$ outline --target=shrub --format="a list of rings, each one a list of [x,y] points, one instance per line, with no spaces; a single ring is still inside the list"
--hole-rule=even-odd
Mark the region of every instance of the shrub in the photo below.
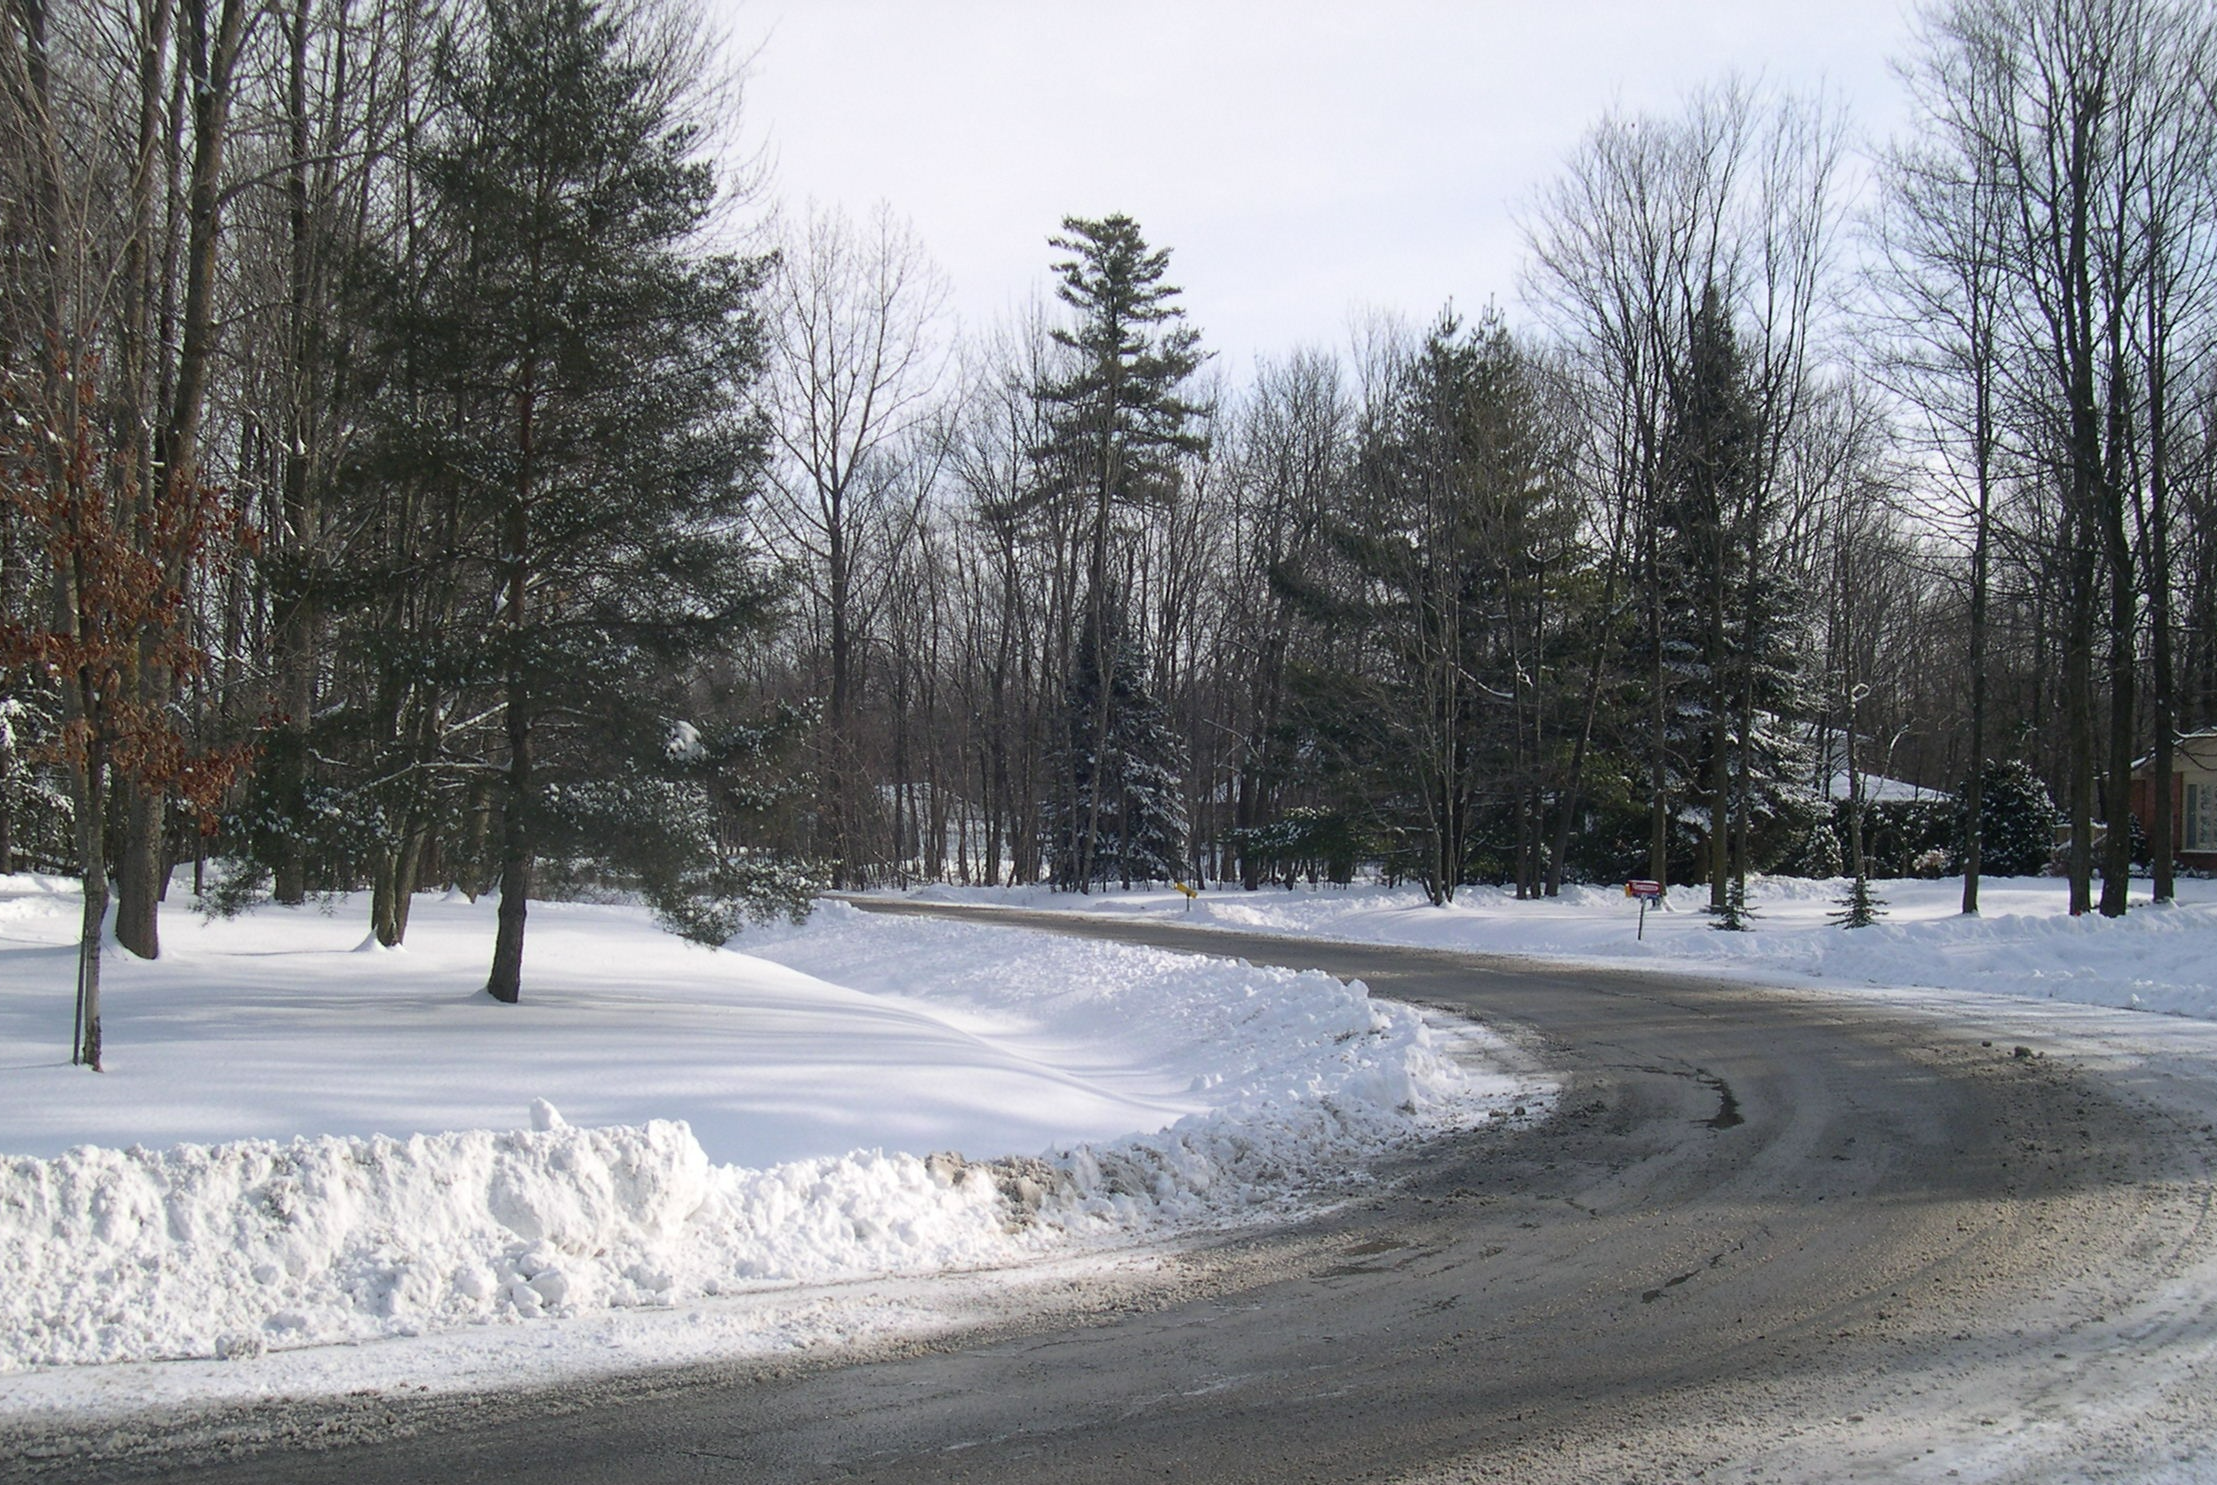
[[[2059,813],[2045,785],[2022,760],[1988,760],[1982,771],[1981,838],[1981,872],[1998,876],[2036,875],[2046,871],[2054,854]],[[1967,825],[1959,806],[1954,830],[1960,840]]]

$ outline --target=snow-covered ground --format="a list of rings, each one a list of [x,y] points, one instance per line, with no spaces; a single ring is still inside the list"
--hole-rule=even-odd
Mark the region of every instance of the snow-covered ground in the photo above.
[[[1776,983],[1933,988],[2065,1001],[2217,1019],[2217,880],[2184,879],[2175,904],[2153,908],[2145,882],[2135,882],[2130,911],[2121,919],[2069,916],[2066,882],[2044,878],[1985,879],[1976,918],[1960,915],[1961,879],[1874,882],[1887,907],[1879,923],[1853,931],[1834,924],[1848,883],[1771,877],[1750,882],[1751,932],[1718,932],[1700,908],[1707,894],[1679,888],[1669,910],[1648,910],[1642,937],[1639,906],[1617,887],[1567,887],[1560,898],[1519,902],[1505,889],[1465,888],[1451,906],[1431,907],[1419,889],[1374,886],[1211,890],[1189,904],[1176,890],[1067,894],[1040,888],[995,889],[932,887],[908,895],[924,900],[1172,918],[1202,926],[1304,937],[1434,947],[1583,963],[1705,970]]]
[[[705,950],[664,935],[632,907],[534,904],[522,1005],[498,1006],[480,993],[493,929],[491,902],[422,899],[403,951],[364,947],[360,904],[275,910],[207,924],[180,905],[165,916],[162,959],[106,958],[104,1074],[67,1066],[77,897],[64,883],[0,878],[0,1413],[409,1384],[466,1387],[932,1330],[1035,1294],[1146,1267],[1134,1243],[1279,1212],[1395,1142],[1540,1105],[1548,1090],[1480,1028],[1426,1019],[1326,977],[952,923],[882,919],[833,901],[805,927],[749,931],[732,950]],[[1015,1263],[1027,1270],[983,1284],[959,1276]]]
[[[404,951],[365,948],[360,903],[262,912],[205,924],[180,903],[165,917],[163,959],[107,958],[107,1073],[66,1065],[76,900],[66,883],[0,878],[0,1416],[46,1416],[404,1386],[456,1390],[913,1337],[1032,1309],[1084,1309],[1157,1268],[1156,1240],[1282,1211],[1396,1141],[1545,1103],[1546,1082],[1484,1031],[1432,1021],[1324,977],[944,922],[885,919],[829,902],[807,927],[753,930],[724,952],[679,943],[629,907],[535,904],[523,1005],[501,1008],[480,994],[493,929],[490,903],[422,899]],[[1720,934],[1688,903],[1646,918],[1614,888],[1525,903],[1477,888],[1440,910],[1403,888],[1097,894],[928,889],[937,900],[1166,917],[1225,928],[1707,972],[1869,994],[1959,1024],[2037,999],[2061,1036],[2209,1069],[2216,1057],[2217,883],[2186,881],[2179,905],[2071,920],[2059,881],[1988,881],[1982,918],[1956,914],[1957,882],[1885,882],[1883,923],[1851,932],[1830,924],[1843,883],[1757,882],[1755,932]],[[2118,1016],[2067,1002],[2188,1016]]]

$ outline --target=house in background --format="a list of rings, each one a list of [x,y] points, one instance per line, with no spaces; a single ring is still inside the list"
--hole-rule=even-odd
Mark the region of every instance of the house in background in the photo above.
[[[1861,739],[1858,746],[1859,786],[1865,804],[1896,803],[1950,804],[1956,797],[1951,791],[1911,783],[1885,775],[1882,769],[1890,764],[1891,749],[1881,749],[1868,739]],[[1816,760],[1816,776],[1819,792],[1832,802],[1844,802],[1850,798],[1852,776],[1848,768],[1844,738],[1838,732],[1828,732],[1820,737],[1813,734],[1806,736]]]
[[[2176,859],[2180,867],[2217,872],[2217,729],[2206,729],[2181,737],[2175,747],[2171,805]],[[2143,758],[2133,771],[2131,809],[2144,830],[2152,831],[2152,759]]]

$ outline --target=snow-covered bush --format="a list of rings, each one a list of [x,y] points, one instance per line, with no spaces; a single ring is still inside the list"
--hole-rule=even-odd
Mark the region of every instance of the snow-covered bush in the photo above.
[[[2036,875],[2046,870],[2054,854],[2059,813],[2047,789],[2025,761],[1992,759],[1985,764],[1981,774],[1981,872],[1998,876]]]
[[[621,780],[563,786],[549,791],[548,805],[572,878],[639,891],[665,927],[695,942],[721,946],[749,921],[764,922],[781,916],[800,922],[824,881],[814,864],[729,842],[711,789],[702,779],[641,773]]]
[[[1356,866],[1373,852],[1358,823],[1345,812],[1300,806],[1265,824],[1226,832],[1245,866],[1253,866],[1259,879],[1290,885],[1303,876],[1313,885],[1321,878],[1342,886],[1352,882]]]
[[[1831,823],[1821,821],[1809,829],[1796,849],[1779,864],[1778,874],[1820,880],[1827,880],[1843,874],[1844,854],[1839,833]]]
[[[1863,806],[1863,836],[1866,870],[1875,879],[1919,876],[1918,862],[1936,852],[1950,864],[1961,833],[1958,808],[1953,802],[1942,799],[1866,801]],[[1847,805],[1844,801],[1835,806],[1835,828],[1846,839]]]

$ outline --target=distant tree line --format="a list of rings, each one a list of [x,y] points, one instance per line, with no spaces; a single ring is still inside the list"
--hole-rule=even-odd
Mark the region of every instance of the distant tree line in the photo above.
[[[2217,550],[2213,530],[2210,8],[2200,4],[1967,0],[1927,7],[1905,67],[1915,106],[1906,142],[1876,155],[1876,201],[1849,210],[1847,120],[1825,102],[1730,82],[1693,93],[1676,112],[1603,119],[1532,205],[1526,323],[1493,311],[1370,325],[1347,354],[1298,349],[1233,385],[1191,334],[1163,258],[1124,217],[1064,223],[1057,304],[963,345],[953,364],[915,355],[900,436],[880,443],[891,501],[846,532],[876,588],[841,585],[805,551],[792,555],[800,620],[759,657],[761,685],[795,700],[824,693],[824,634],[843,634],[841,769],[817,772],[839,880],[1049,881],[1073,889],[1138,877],[1246,884],[1376,867],[1443,900],[1471,881],[1537,894],[1636,874],[1699,887],[1722,925],[1741,921],[1748,873],[1962,872],[1968,911],[1999,831],[2010,871],[2048,824],[2078,909],[2122,913],[2129,873],[2151,864],[2158,900],[2174,892],[2168,814],[2143,839],[2125,811],[2136,765],[2167,799],[2175,735],[2217,722]],[[830,219],[877,262],[843,297],[929,341],[930,295],[884,292],[922,279],[920,249]],[[1981,823],[1995,768],[2010,777],[2006,821]],[[1114,418],[1075,389],[1113,387],[1132,399]],[[1899,782],[1932,792],[1924,804],[1878,797]]]
[[[1378,870],[1443,902],[1474,882],[1535,896],[1636,874],[1697,888],[1724,927],[1743,923],[1749,874],[1960,870],[1972,912],[1982,871],[2025,866],[2054,796],[2074,908],[2121,914],[2136,848],[2173,893],[2169,814],[2136,846],[2123,805],[2136,766],[2168,798],[2175,736],[2217,721],[2217,250],[2216,16],[2183,0],[1934,0],[1903,63],[1914,124],[1877,162],[1875,204],[1848,209],[1848,121],[1824,102],[1730,81],[1593,127],[1529,208],[1528,317],[1444,309],[1419,327],[1379,317],[1343,352],[1294,348],[1235,379],[1190,320],[1167,253],[1128,216],[1068,217],[1047,242],[1054,298],[996,328],[957,335],[926,250],[889,211],[769,210],[714,163],[730,98],[693,17],[665,0],[0,0],[0,868],[69,871],[87,887],[78,1052],[97,1065],[100,921],[133,953],[157,954],[156,905],[183,862],[214,907],[362,890],[376,937],[397,944],[421,888],[501,894],[491,993],[516,996],[532,896],[625,890],[705,942],[817,890],[907,881],[1263,884]],[[1929,808],[1874,799],[1873,777],[1946,792]]]

